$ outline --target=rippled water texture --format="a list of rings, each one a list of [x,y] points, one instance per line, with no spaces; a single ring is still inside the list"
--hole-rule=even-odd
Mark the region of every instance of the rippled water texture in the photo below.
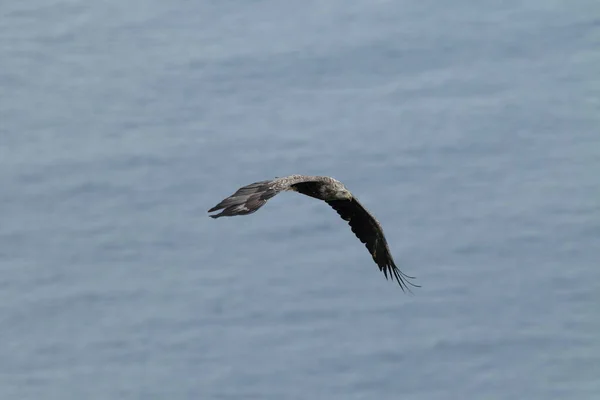
[[[3,2],[0,28],[0,399],[31,399],[479,399],[600,399],[600,7],[597,1],[320,1],[30,1]],[[349,227],[324,203],[292,193],[280,194],[254,215],[211,220],[205,211],[244,184],[293,173],[330,175],[342,180],[381,221],[399,267],[423,286],[409,296],[383,277]]]

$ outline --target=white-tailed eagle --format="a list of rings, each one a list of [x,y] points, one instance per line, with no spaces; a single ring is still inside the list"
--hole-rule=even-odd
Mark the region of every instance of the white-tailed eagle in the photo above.
[[[257,182],[244,186],[212,208],[207,212],[222,211],[210,217],[215,218],[226,216],[245,215],[253,213],[261,207],[271,198],[283,191],[293,191],[327,202],[350,226],[352,231],[361,242],[365,244],[373,259],[387,279],[394,277],[403,290],[408,289],[407,283],[415,287],[420,287],[408,280],[414,278],[403,273],[396,267],[381,225],[374,216],[370,214],[344,185],[334,178],[323,176],[290,175],[290,176]]]

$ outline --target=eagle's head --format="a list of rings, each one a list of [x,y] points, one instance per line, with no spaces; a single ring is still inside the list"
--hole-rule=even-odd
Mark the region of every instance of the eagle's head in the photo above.
[[[350,191],[348,190],[344,187],[336,191],[335,195],[337,200],[351,200],[353,197]]]
[[[351,200],[353,196],[349,190],[340,182],[334,180],[331,186],[328,186],[327,189],[328,189],[327,198],[333,200]]]

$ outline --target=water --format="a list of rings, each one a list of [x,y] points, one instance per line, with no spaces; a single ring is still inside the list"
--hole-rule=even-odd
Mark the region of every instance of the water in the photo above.
[[[0,25],[0,274],[0,399],[460,399],[597,399],[600,395],[600,184],[600,8],[596,1],[441,2],[415,1],[204,2],[36,1],[3,3]],[[244,184],[293,173],[331,175],[343,181],[382,223],[399,267],[423,287],[408,295],[386,280],[346,225],[326,204],[296,194],[281,194],[252,216],[211,220],[205,211]]]

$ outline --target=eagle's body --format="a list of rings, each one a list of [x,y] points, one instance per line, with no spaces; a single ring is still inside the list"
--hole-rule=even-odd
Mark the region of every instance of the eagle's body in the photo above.
[[[368,212],[342,183],[332,177],[318,176],[291,175],[286,177],[252,183],[239,189],[234,193],[209,210],[209,212],[223,210],[211,218],[216,218],[224,216],[244,215],[253,213],[261,207],[271,198],[282,191],[294,191],[324,201],[334,208],[341,217],[348,222],[352,230],[361,242],[365,244],[379,268],[383,271],[386,278],[394,276],[403,290],[407,288],[406,283],[417,286],[405,280],[407,278],[413,279],[404,274],[396,267],[381,226],[377,219]]]

